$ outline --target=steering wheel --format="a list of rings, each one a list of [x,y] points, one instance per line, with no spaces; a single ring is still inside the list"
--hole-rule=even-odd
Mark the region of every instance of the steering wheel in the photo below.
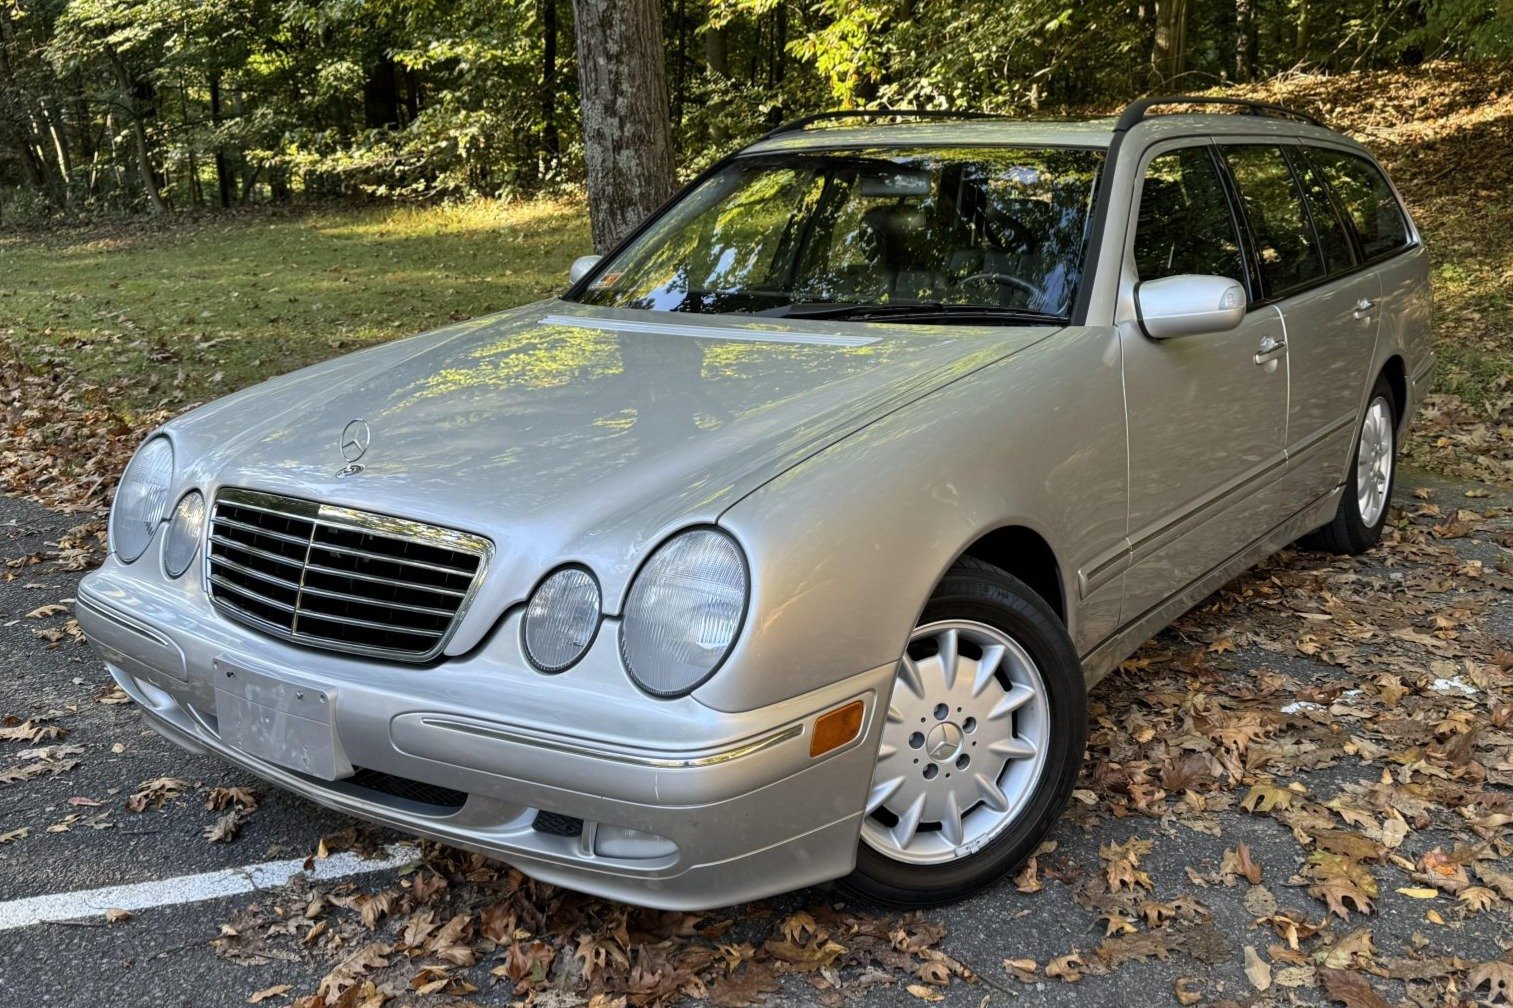
[[[976,282],[991,282],[999,285],[1012,287],[1024,293],[1032,298],[1040,293],[1036,286],[1018,277],[1000,272],[989,271],[972,274],[954,282],[952,286],[957,287]]]

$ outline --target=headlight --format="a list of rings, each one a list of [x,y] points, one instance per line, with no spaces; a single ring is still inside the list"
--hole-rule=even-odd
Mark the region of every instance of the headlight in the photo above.
[[[657,550],[634,581],[626,602],[621,637],[622,656],[632,678],[646,691],[663,697],[688,693],[709,677],[726,657],[741,628],[747,600],[748,578],[744,558],[737,544],[727,534],[711,529],[698,529],[675,536]]]
[[[578,661],[592,643],[599,624],[601,608],[600,592],[593,576],[581,568],[564,568],[554,573],[542,582],[530,599],[523,619],[522,636],[527,659],[542,672],[562,672]]]
[[[122,561],[129,563],[140,557],[147,547],[157,526],[164,519],[174,467],[173,449],[167,438],[160,436],[150,440],[139,449],[126,468],[116,492],[110,520],[109,535],[111,547]]]
[[[163,553],[164,570],[170,577],[177,578],[187,570],[197,551],[205,517],[205,500],[198,490],[191,490],[182,497],[174,509],[169,525]]]

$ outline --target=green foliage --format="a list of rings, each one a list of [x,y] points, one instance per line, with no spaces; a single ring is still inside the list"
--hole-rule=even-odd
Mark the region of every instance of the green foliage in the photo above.
[[[22,188],[47,204],[34,220],[205,205],[334,198],[443,199],[551,194],[576,184],[582,174],[571,0],[0,0],[0,187]],[[779,121],[822,108],[879,105],[1042,111],[1116,103],[1159,86],[1192,90],[1299,69],[1332,72],[1462,56],[1513,54],[1513,7],[1476,0],[1395,3],[1361,0],[1184,0],[1177,25],[1175,50],[1157,59],[1156,5],[1138,0],[663,0],[665,51],[680,169],[689,173]],[[15,220],[26,206],[8,197]],[[1157,81],[1156,65],[1176,74]]]

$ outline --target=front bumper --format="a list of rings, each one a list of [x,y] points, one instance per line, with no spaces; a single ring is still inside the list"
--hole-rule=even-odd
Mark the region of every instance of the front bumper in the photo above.
[[[188,749],[218,754],[268,781],[336,810],[498,858],[539,879],[600,896],[663,909],[690,910],[733,904],[839,877],[853,869],[858,835],[893,668],[879,668],[757,712],[717,712],[690,698],[657,701],[637,692],[619,668],[613,633],[603,633],[579,666],[557,677],[532,672],[519,655],[517,613],[475,651],[431,667],[411,667],[304,649],[260,635],[216,614],[190,584],[154,584],[112,559],[83,580],[76,614],[91,644],[155,730]],[[214,681],[228,666],[309,687],[330,700],[330,721],[340,765],[357,773],[329,781],[253,755],[222,738],[216,705],[228,703]],[[859,738],[816,760],[808,755],[814,716],[858,698],[866,704]]]

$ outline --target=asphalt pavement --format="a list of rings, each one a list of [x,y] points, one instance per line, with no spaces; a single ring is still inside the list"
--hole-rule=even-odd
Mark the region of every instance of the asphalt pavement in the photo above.
[[[112,702],[109,676],[86,648],[68,633],[68,614],[30,615],[51,604],[71,605],[79,575],[35,562],[78,518],[0,497],[0,578],[0,700],[0,716],[8,726],[40,718],[67,731],[61,739],[0,742],[0,771],[37,762],[22,752],[30,747],[77,746],[42,758],[69,768],[0,785],[0,916],[34,898],[193,877],[153,896],[164,903],[109,922],[105,906],[86,906],[84,915],[0,930],[0,1008],[109,1005],[202,1006],[245,1004],[252,994],[278,984],[309,993],[332,966],[332,956],[291,942],[251,965],[223,956],[212,943],[238,920],[303,896],[305,890],[246,875],[249,866],[308,857],[322,838],[354,823],[261,783],[225,763],[183,751],[147,730],[133,704]],[[1253,1000],[1240,949],[1274,942],[1239,896],[1195,889],[1193,873],[1214,873],[1226,851],[1243,840],[1278,881],[1299,865],[1299,846],[1275,818],[1232,812],[1217,836],[1156,819],[1069,816],[1053,833],[1058,864],[1098,870],[1100,846],[1144,835],[1157,841],[1145,865],[1161,898],[1195,891],[1214,916],[1167,958],[1151,957],[1125,963],[1109,975],[1025,984],[1007,978],[1003,960],[1029,957],[1042,965],[1074,949],[1089,950],[1103,940],[1106,921],[1073,899],[1072,886],[1053,883],[1030,895],[1006,886],[930,915],[948,928],[942,949],[991,980],[945,988],[945,1005],[1173,1005],[1176,977],[1199,978],[1207,1003]],[[1510,932],[1506,911],[1478,915],[1437,939],[1468,959],[1500,957]],[[223,813],[204,806],[207,788],[252,788],[259,803],[232,842],[212,843],[203,834]],[[1369,920],[1379,947],[1405,945],[1423,926],[1421,912],[1397,902]],[[1257,652],[1243,646],[1226,660],[1237,675],[1260,663],[1305,680],[1323,669],[1304,656]],[[128,811],[127,800],[141,785],[160,777],[186,782],[185,794],[140,812]],[[1314,794],[1360,776],[1360,766],[1341,762],[1308,773],[1307,783]],[[350,886],[376,892],[394,884],[396,868],[373,869],[351,859]],[[771,1004],[820,1004],[820,995],[803,978],[789,977]],[[1321,905],[1299,889],[1276,884],[1275,898],[1318,919]],[[919,1004],[900,986],[872,987],[859,1004]],[[1295,1003],[1327,1005],[1324,993],[1310,987],[1286,993]],[[1469,538],[1463,548],[1506,560],[1506,551],[1489,542]],[[364,831],[378,848],[404,839],[395,833]],[[510,1003],[503,988],[473,995],[481,1003]],[[1494,620],[1513,628],[1513,603],[1503,602]],[[794,904],[832,898],[821,891],[785,897]],[[240,878],[246,891],[207,899],[198,897],[235,889]],[[1461,488],[1441,484],[1436,491],[1458,499]]]

